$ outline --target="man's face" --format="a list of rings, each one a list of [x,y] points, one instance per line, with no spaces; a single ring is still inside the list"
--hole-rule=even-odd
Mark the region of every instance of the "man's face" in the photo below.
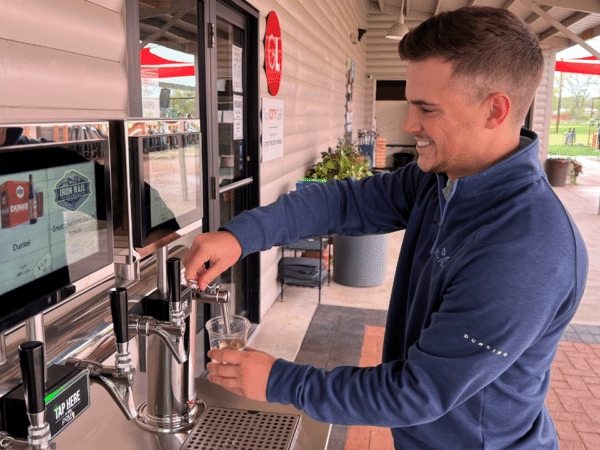
[[[479,171],[481,153],[485,151],[484,145],[485,123],[489,113],[486,109],[485,101],[473,101],[468,94],[471,90],[451,82],[451,64],[438,59],[433,58],[418,62],[408,62],[407,72],[406,96],[409,103],[409,111],[403,126],[404,133],[413,135],[417,141],[416,149],[419,155],[418,164],[423,171],[433,173],[445,173],[453,180]]]

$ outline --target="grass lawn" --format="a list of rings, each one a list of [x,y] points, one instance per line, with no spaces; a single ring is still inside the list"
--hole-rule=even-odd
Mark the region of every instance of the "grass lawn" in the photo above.
[[[568,124],[559,126],[559,131],[557,134],[555,124],[551,126],[549,138],[549,154],[568,156],[600,156],[600,152],[593,148],[593,133],[597,131],[597,125],[592,125],[590,129],[590,124]],[[576,145],[565,145],[565,133],[571,128],[576,128]]]
[[[570,156],[600,156],[600,152],[592,148],[586,147],[571,146],[559,145],[555,145],[549,144],[549,154],[553,155]]]

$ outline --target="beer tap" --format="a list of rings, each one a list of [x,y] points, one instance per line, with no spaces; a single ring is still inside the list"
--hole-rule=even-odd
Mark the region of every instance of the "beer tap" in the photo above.
[[[56,445],[50,441],[51,435],[49,424],[45,421],[45,383],[43,349],[43,343],[36,341],[29,341],[19,345],[19,353],[21,370],[24,388],[27,413],[30,424],[28,428],[28,441],[14,438],[4,432],[0,432],[0,449],[8,449],[15,450],[20,449],[39,450],[56,449]]]
[[[166,260],[167,276],[167,286],[168,288],[167,295],[169,299],[169,314],[170,322],[174,324],[182,324],[185,318],[185,313],[187,305],[183,305],[181,294],[181,269],[180,260],[177,258],[169,258]]]
[[[135,369],[133,369],[131,355],[128,346],[129,337],[128,328],[128,301],[127,290],[124,288],[115,288],[110,291],[111,314],[112,315],[116,340],[117,350],[115,366],[121,373],[134,373]]]
[[[221,288],[217,282],[211,282],[204,291],[200,291],[196,280],[190,279],[191,286],[194,300],[203,303],[210,303],[220,305],[221,315],[223,318],[225,330],[230,331],[229,314],[227,310],[227,305],[229,301],[229,291]]]
[[[138,425],[151,431],[166,432],[173,432],[191,428],[205,407],[196,396],[194,379],[195,373],[195,361],[196,317],[195,302],[191,301],[191,290],[181,285],[181,263],[179,258],[156,258],[165,267],[158,272],[165,275],[166,280],[157,290],[143,299],[141,303],[144,316],[130,316],[130,329],[138,333],[143,340],[140,340],[140,371],[145,371],[148,375],[147,381],[148,389],[147,401],[138,408]],[[165,330],[170,330],[168,334],[159,334]]]
[[[115,361],[115,366],[105,366],[94,361],[69,358],[65,363],[89,371],[90,378],[100,383],[109,393],[130,421],[137,416],[137,410],[134,402],[132,389],[135,370],[132,366],[132,360],[128,348],[128,323],[127,292],[126,288],[112,288],[110,292],[110,302],[116,340],[117,350]]]
[[[229,291],[220,288],[220,285],[216,282],[211,282],[203,292],[198,288],[197,281],[189,279],[189,282],[192,283],[192,288],[194,295],[194,300],[204,303],[223,304],[228,303],[229,299]]]
[[[180,364],[187,361],[187,356],[181,339],[185,334],[185,322],[178,326],[165,321],[160,321],[152,317],[129,314],[129,331],[142,337],[146,337],[152,335],[156,336],[167,345],[172,354]]]
[[[169,290],[174,290],[174,295],[170,295],[170,300],[166,300],[168,304],[168,313],[165,314],[159,313],[160,320],[147,313],[146,311],[145,315],[129,314],[129,331],[140,336],[139,346],[140,348],[140,371],[146,372],[147,348],[146,338],[150,336],[156,336],[164,343],[179,364],[185,363],[188,358],[183,339],[186,333],[185,308],[180,299],[180,285],[174,286],[174,283],[168,282]],[[174,269],[174,260],[180,261],[176,258],[170,258],[166,260],[167,270],[167,275],[171,275]],[[164,304],[165,300],[161,299],[159,294],[159,298],[153,300],[153,307]],[[167,276],[167,280],[172,279],[170,276]],[[179,274],[177,280],[181,279]]]

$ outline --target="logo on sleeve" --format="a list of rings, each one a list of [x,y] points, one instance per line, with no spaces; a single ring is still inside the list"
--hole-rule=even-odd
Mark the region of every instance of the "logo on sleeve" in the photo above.
[[[506,357],[508,356],[508,353],[501,350],[499,350],[490,345],[484,343],[472,337],[467,334],[464,334],[464,338],[469,340],[473,345],[476,345],[483,348],[488,351],[489,351],[494,354],[500,355]]]

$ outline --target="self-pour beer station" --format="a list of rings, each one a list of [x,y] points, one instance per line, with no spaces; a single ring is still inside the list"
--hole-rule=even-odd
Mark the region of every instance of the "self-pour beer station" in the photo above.
[[[330,426],[315,422],[293,407],[252,402],[225,391],[201,376],[196,361],[208,348],[203,324],[212,316],[222,316],[227,323],[229,293],[214,282],[203,292],[184,281],[181,260],[188,248],[166,244],[197,230],[203,219],[202,156],[199,120],[132,119],[81,123],[0,124],[8,135],[0,150],[1,227],[0,242],[0,449],[282,449],[325,449]]]

